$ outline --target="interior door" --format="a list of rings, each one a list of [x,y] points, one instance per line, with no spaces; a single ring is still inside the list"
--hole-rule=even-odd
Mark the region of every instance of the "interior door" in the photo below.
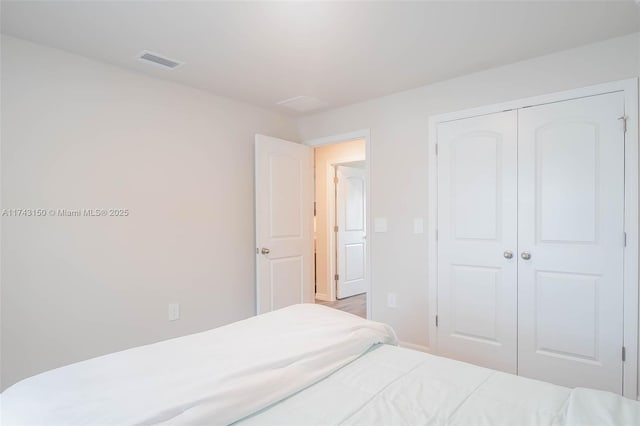
[[[624,101],[622,93],[613,93],[522,109],[519,113],[519,303],[518,356],[519,374],[563,385],[598,388],[620,393],[622,389],[623,295],[624,201],[624,138],[623,123],[618,119],[624,115]]]
[[[365,246],[366,242],[365,185],[365,172],[364,168],[341,166],[336,166],[336,201],[337,251],[336,255],[338,268],[338,274],[336,282],[337,298],[340,299],[367,292],[367,286]]]
[[[517,336],[517,235],[517,112],[509,111],[443,123],[438,126],[438,209],[437,213],[438,241],[438,324],[437,341],[438,353],[445,356],[516,374]]]
[[[255,205],[256,233],[256,253],[257,275],[256,279],[257,309],[258,314],[281,308],[292,304],[313,302],[313,180],[313,153],[311,147],[262,135],[256,135],[255,144],[255,179],[256,201]]]

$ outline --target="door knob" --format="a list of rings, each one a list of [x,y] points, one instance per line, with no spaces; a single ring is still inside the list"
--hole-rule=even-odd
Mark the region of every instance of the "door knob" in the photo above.
[[[504,258],[508,259],[512,259],[513,257],[513,252],[508,250],[503,253]]]
[[[269,254],[270,253],[270,249],[266,248],[262,248],[261,251],[262,254],[265,255]]]
[[[529,252],[525,251],[521,253],[521,258],[524,260],[530,260],[531,258],[531,254]]]

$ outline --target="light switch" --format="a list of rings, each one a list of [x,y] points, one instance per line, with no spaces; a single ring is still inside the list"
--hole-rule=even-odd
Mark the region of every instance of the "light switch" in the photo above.
[[[414,218],[413,226],[414,228],[414,234],[423,234],[424,232],[424,226],[423,219],[421,218]]]
[[[387,219],[385,218],[375,218],[374,221],[374,232],[380,233],[383,232],[387,232]]]

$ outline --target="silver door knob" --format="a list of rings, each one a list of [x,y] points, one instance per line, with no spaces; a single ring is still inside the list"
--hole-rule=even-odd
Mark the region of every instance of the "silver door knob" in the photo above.
[[[262,248],[261,251],[262,254],[265,255],[269,254],[270,253],[270,249],[266,248]]]
[[[531,258],[531,254],[529,252],[525,251],[521,253],[521,258],[524,260],[530,260]]]
[[[504,258],[508,259],[512,259],[513,257],[513,252],[508,250],[503,253]]]

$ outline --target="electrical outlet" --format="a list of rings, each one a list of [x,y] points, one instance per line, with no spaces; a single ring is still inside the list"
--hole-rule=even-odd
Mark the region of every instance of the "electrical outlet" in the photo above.
[[[396,308],[397,306],[397,298],[395,293],[388,293],[387,296],[387,306],[390,308]]]
[[[180,315],[180,308],[179,303],[170,303],[168,306],[168,320],[170,321],[174,321],[179,319]]]

